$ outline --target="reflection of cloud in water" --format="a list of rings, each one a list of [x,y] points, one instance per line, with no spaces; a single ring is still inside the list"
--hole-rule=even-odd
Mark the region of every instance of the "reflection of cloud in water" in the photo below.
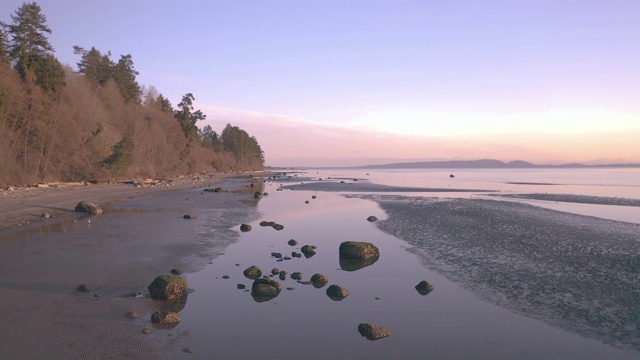
[[[380,229],[411,244],[426,266],[439,272],[490,301],[528,316],[537,318],[571,332],[599,339],[609,344],[626,348],[640,349],[640,279],[637,274],[640,267],[640,234],[636,225],[558,212],[517,203],[485,200],[452,199],[446,201],[414,197],[384,196],[362,196],[377,201],[389,216],[388,220],[377,223]]]

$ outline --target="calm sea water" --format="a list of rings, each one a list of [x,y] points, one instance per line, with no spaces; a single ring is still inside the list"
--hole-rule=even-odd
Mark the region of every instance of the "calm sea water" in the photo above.
[[[477,295],[439,273],[426,268],[407,243],[381,231],[365,219],[372,214],[384,221],[386,215],[374,201],[345,197],[342,193],[310,191],[278,191],[279,182],[266,183],[265,189],[270,195],[262,198],[258,204],[259,218],[250,222],[253,231],[240,233],[238,240],[229,246],[202,271],[187,275],[190,287],[194,289],[180,315],[182,319],[179,328],[191,334],[184,339],[184,345],[194,348],[194,354],[178,353],[181,358],[258,359],[470,359],[637,359],[639,351],[611,347],[598,340],[581,336],[480,299]],[[359,171],[339,169],[299,173],[293,178],[365,179],[379,184],[445,188],[485,189],[509,193],[548,193],[619,197],[640,199],[640,170],[487,170]],[[252,281],[242,276],[243,269],[255,264],[268,274],[274,267],[289,273],[301,272],[305,281],[317,272],[328,276],[329,284],[337,284],[349,290],[350,295],[342,301],[335,301],[326,296],[325,289],[299,283],[289,277],[282,282],[283,290],[275,299],[263,302],[256,302],[247,290],[238,289],[238,283],[250,290]],[[381,257],[374,264],[356,271],[342,271],[338,256],[338,247],[342,241],[369,241],[380,247]],[[639,222],[638,208],[582,204],[562,204],[526,200],[531,203],[564,211]],[[365,340],[357,331],[358,324],[364,322],[389,327],[394,335],[377,341]],[[305,244],[317,246],[317,254],[309,259],[302,257],[280,262],[270,255],[276,251],[288,256]],[[470,193],[412,193],[411,196],[476,197],[485,195]],[[426,296],[419,294],[413,287],[423,279],[435,284],[435,290]],[[281,232],[258,224],[263,220],[274,221],[285,226]],[[300,242],[295,248],[286,244],[291,238]]]

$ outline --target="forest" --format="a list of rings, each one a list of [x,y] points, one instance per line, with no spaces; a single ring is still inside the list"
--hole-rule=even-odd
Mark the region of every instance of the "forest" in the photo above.
[[[135,77],[140,74],[135,68],[131,53],[114,60],[109,51],[74,46],[73,51],[78,55],[77,70],[58,61],[47,38],[53,31],[46,25],[46,17],[36,2],[22,4],[10,17],[11,22],[0,22],[0,187],[52,181],[86,181],[97,182],[128,178],[172,177],[197,173],[255,170],[262,170],[264,165],[263,152],[256,138],[236,126],[228,124],[219,135],[208,125],[200,129],[196,125],[207,116],[194,107],[195,96],[187,92],[175,107],[154,87],[140,86]]]

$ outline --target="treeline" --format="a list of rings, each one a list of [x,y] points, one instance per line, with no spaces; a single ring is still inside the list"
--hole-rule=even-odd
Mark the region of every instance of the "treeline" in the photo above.
[[[169,100],[152,87],[145,89],[136,80],[137,72],[130,54],[121,56],[116,62],[111,59],[111,53],[75,46],[73,51],[79,56],[77,72],[59,62],[55,57],[47,36],[51,31],[46,24],[46,18],[37,3],[23,3],[11,17],[11,22],[0,22],[0,186],[50,181],[105,180],[128,177],[165,177],[202,172],[246,170],[262,170],[264,162],[263,153],[256,139],[237,127],[228,124],[219,135],[209,125],[199,130],[196,124],[207,116],[193,107],[194,97],[190,92],[185,95],[175,109]]]

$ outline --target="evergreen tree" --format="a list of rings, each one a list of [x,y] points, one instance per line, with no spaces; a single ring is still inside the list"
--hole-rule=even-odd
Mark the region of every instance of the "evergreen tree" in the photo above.
[[[115,66],[113,73],[114,79],[125,101],[139,104],[141,99],[142,91],[135,77],[140,73],[135,70],[131,54],[126,55],[122,55],[121,58]]]
[[[207,117],[200,110],[194,111],[193,102],[195,99],[191,93],[188,93],[183,96],[182,101],[178,105],[178,110],[174,111],[174,116],[178,121],[189,143],[190,143],[198,136],[198,130],[196,126],[196,121],[203,120]]]
[[[107,81],[113,77],[115,65],[110,59],[111,53],[110,51],[104,54],[92,47],[89,51],[79,46],[74,46],[74,53],[81,55],[81,60],[77,63],[78,71],[86,76],[91,81],[102,87],[106,85]]]
[[[9,60],[9,42],[7,34],[1,26],[0,29],[0,63],[5,62]]]
[[[161,94],[159,94],[156,100],[160,107],[163,112],[169,112],[173,113],[174,111],[171,102]]]
[[[38,60],[38,64],[34,68],[36,82],[44,91],[54,94],[62,87],[66,86],[64,69],[57,59],[52,54],[48,54]]]

